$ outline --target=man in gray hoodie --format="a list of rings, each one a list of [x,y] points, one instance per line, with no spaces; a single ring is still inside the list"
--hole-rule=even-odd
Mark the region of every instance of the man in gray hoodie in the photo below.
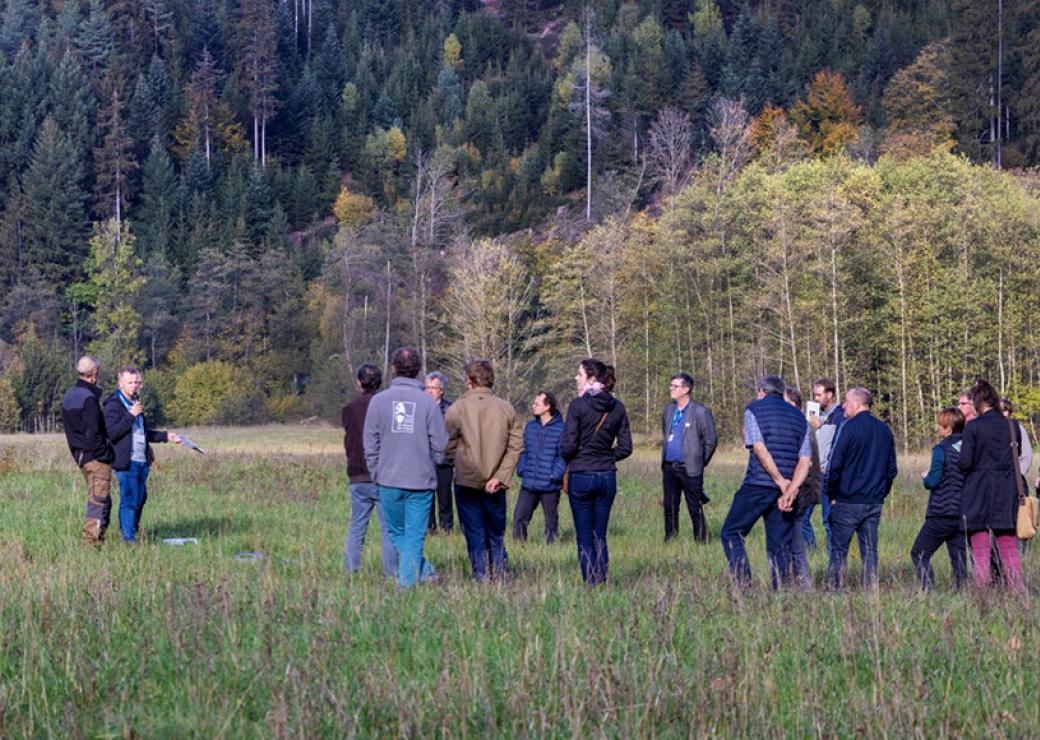
[[[366,414],[363,435],[366,463],[372,479],[377,485],[389,537],[399,554],[398,581],[402,587],[413,587],[418,580],[433,577],[433,568],[424,558],[423,551],[428,521],[437,481],[435,465],[443,462],[448,438],[443,418],[436,402],[425,393],[423,383],[417,379],[422,366],[421,357],[417,349],[405,347],[394,351],[391,362],[396,377],[389,387],[373,397]]]

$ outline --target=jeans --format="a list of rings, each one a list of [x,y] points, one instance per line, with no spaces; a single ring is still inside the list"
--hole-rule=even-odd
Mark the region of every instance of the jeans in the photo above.
[[[142,511],[147,499],[146,481],[149,473],[149,465],[145,462],[131,461],[129,469],[121,471],[114,471],[119,484],[120,496],[118,515],[121,537],[126,542],[135,542]]]
[[[545,517],[545,540],[547,544],[555,543],[558,535],[558,506],[561,492],[535,492],[521,487],[514,512],[514,521],[513,536],[514,540],[526,542],[528,538],[528,527],[535,509],[541,504]]]
[[[802,523],[802,529],[804,541],[809,552],[815,552],[817,548],[816,538],[811,519],[816,506],[815,504],[811,504],[806,509]],[[829,549],[829,544],[831,535],[830,520],[830,514],[831,504],[829,499],[824,495],[821,500],[821,517]]]
[[[344,570],[349,573],[360,569],[363,549],[372,511],[375,510],[381,532],[381,552],[384,576],[389,579],[394,577],[398,570],[398,554],[389,536],[377,484],[368,482],[350,483],[351,515],[349,529],[344,551]]]
[[[732,575],[738,586],[749,586],[751,581],[751,571],[745,547],[745,540],[758,520],[763,518],[765,526],[767,558],[770,566],[771,582],[774,590],[781,584],[787,584],[793,578],[793,568],[790,562],[793,532],[797,522],[794,512],[781,512],[777,505],[781,493],[777,487],[744,484],[736,493],[720,534],[724,551]]]
[[[456,502],[460,525],[466,540],[474,578],[478,580],[504,576],[507,557],[504,540],[506,520],[506,493],[504,488],[490,495],[485,490],[456,484]]]
[[[664,497],[664,518],[665,540],[669,540],[678,535],[679,525],[679,509],[684,493],[695,540],[701,542],[706,542],[708,538],[707,522],[702,507],[708,500],[704,493],[703,476],[689,476],[682,463],[665,462],[662,474],[662,481]]]
[[[946,544],[956,588],[960,589],[967,582],[967,537],[961,517],[926,517],[910,551],[911,560],[923,588],[930,589],[934,582],[934,574],[930,561],[932,556],[942,544]]]
[[[426,580],[435,576],[432,566],[424,557],[423,551],[429,513],[434,497],[433,490],[410,490],[378,486],[385,524],[389,538],[398,554],[397,580],[400,586],[406,588],[412,587],[420,580]]]
[[[437,483],[435,504],[431,509],[428,528],[432,532],[437,530],[438,524],[442,532],[447,533],[452,532],[454,528],[454,518],[452,498],[453,494],[452,485],[454,474],[454,469],[452,465],[436,465],[436,472]]]
[[[830,512],[831,538],[830,543],[829,580],[833,588],[840,588],[845,578],[847,559],[853,534],[857,534],[862,564],[861,582],[864,587],[876,588],[878,584],[878,528],[882,510],[882,504],[861,504],[837,501],[832,501]]]
[[[609,550],[607,542],[607,532],[611,510],[616,494],[616,473],[612,471],[598,472],[573,472],[569,474],[569,485],[568,496],[575,528],[578,557],[583,580],[587,585],[597,585],[606,582],[609,566]]]

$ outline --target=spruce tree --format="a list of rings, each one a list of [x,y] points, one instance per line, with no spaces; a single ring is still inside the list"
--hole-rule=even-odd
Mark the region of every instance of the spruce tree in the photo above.
[[[81,24],[77,41],[77,47],[89,78],[95,85],[100,82],[112,61],[115,45],[110,20],[101,0],[91,0],[88,16]]]
[[[0,18],[0,51],[11,60],[24,42],[32,43],[35,39],[40,21],[40,11],[37,0],[7,0]]]
[[[135,212],[141,255],[170,255],[178,200],[178,180],[168,153],[158,138],[154,136],[149,154],[142,169],[142,180],[140,200]]]
[[[41,126],[34,145],[29,169],[22,178],[21,190],[24,197],[25,218],[22,227],[24,250],[24,263],[36,265],[41,275],[53,284],[63,284],[80,271],[80,258],[85,251],[87,230],[86,207],[86,195],[82,188],[83,170],[81,155],[69,137],[48,117]]]
[[[78,151],[83,152],[87,151],[92,147],[95,133],[91,127],[95,106],[95,101],[87,84],[87,79],[71,51],[66,51],[52,76],[48,92],[48,107],[51,117],[61,130],[66,132]]]
[[[104,218],[113,220],[118,238],[130,192],[131,176],[138,168],[138,163],[133,151],[133,142],[126,125],[124,106],[116,83],[110,76],[106,83],[108,96],[105,106],[99,111],[98,124],[101,140],[99,146],[94,149],[95,193],[95,211]]]

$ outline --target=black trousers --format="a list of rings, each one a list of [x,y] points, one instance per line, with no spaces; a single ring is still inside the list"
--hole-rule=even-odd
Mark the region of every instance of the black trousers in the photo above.
[[[934,574],[930,562],[931,557],[942,545],[946,544],[956,588],[962,588],[967,581],[967,538],[963,523],[959,517],[926,517],[921,529],[914,542],[910,555],[917,575],[923,587],[927,589],[934,584]]]
[[[527,542],[528,536],[528,526],[537,507],[541,504],[545,517],[545,538],[547,545],[555,542],[558,535],[558,506],[560,498],[560,492],[535,492],[521,487],[514,512],[514,521],[513,536],[514,540]]]
[[[435,500],[435,504],[431,507],[428,528],[430,532],[436,531],[439,522],[440,529],[445,533],[453,531],[454,527],[453,502],[453,484],[454,470],[452,465],[436,465],[437,486]]]
[[[665,462],[663,470],[664,512],[665,541],[677,536],[679,527],[679,507],[684,494],[691,520],[695,541],[706,542],[708,538],[707,524],[702,506],[710,501],[704,493],[703,476],[689,476],[682,463]]]

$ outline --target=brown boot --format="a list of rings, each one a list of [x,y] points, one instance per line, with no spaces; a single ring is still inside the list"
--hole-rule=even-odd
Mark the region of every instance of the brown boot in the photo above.
[[[101,527],[101,520],[88,518],[86,520],[82,530],[82,541],[85,546],[97,547],[101,545],[104,539],[104,532]]]

